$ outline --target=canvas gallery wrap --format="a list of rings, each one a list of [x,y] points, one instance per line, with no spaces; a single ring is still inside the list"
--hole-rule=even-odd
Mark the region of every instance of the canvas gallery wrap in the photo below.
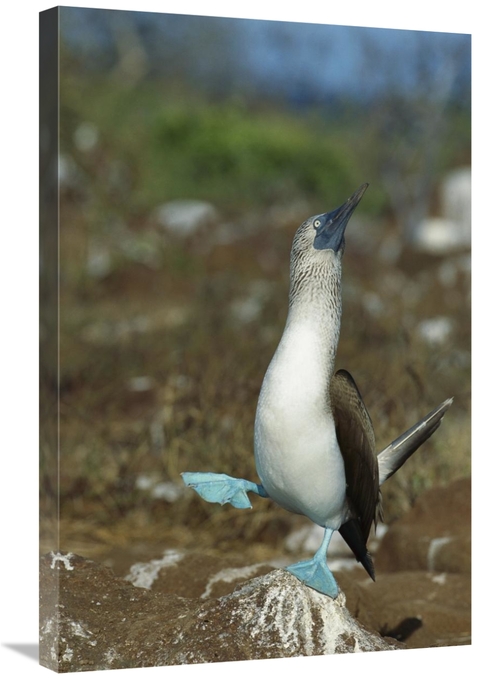
[[[470,35],[447,33],[112,10],[59,7],[40,13],[40,662],[49,669],[66,672],[387,651],[470,644]]]

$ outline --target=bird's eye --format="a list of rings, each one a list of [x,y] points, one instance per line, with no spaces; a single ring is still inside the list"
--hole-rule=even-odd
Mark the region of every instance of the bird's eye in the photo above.
[[[315,229],[319,228],[320,224],[321,226],[321,221],[318,219],[316,219],[313,224],[313,225]]]

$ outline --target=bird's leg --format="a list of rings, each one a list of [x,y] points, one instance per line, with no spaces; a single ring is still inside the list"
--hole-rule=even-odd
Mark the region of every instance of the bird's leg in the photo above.
[[[338,596],[339,591],[338,586],[332,574],[327,565],[327,551],[330,540],[334,531],[330,528],[326,528],[322,544],[312,559],[289,566],[285,569],[294,575],[306,585],[334,599]]]
[[[229,503],[237,508],[252,508],[247,492],[253,492],[263,497],[269,497],[263,486],[244,479],[237,479],[224,474],[220,474],[207,472],[184,472],[181,475],[185,484],[193,489],[205,500],[213,503],[217,502],[221,504]]]

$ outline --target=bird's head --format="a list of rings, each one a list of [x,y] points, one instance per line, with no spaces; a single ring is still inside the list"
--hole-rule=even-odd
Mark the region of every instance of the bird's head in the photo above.
[[[293,240],[291,254],[291,292],[294,297],[300,289],[322,287],[320,280],[324,281],[327,287],[331,287],[325,279],[340,281],[341,261],[345,246],[344,234],[349,220],[369,185],[365,183],[342,205],[330,212],[310,217],[298,229]]]
[[[299,227],[294,238],[292,246],[292,253],[299,257],[308,254],[312,257],[316,251],[320,253],[326,250],[331,251],[340,259],[344,251],[345,243],[344,234],[349,220],[369,185],[365,183],[342,205],[330,212],[310,217]]]

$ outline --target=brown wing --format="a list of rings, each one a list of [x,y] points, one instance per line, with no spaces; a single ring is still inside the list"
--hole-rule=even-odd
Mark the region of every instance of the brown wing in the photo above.
[[[332,409],[336,427],[337,438],[344,461],[347,485],[347,493],[354,516],[358,519],[365,545],[367,541],[372,523],[376,520],[380,510],[378,465],[375,448],[375,437],[372,423],[359,391],[351,375],[346,370],[340,370],[332,377],[330,392]]]

